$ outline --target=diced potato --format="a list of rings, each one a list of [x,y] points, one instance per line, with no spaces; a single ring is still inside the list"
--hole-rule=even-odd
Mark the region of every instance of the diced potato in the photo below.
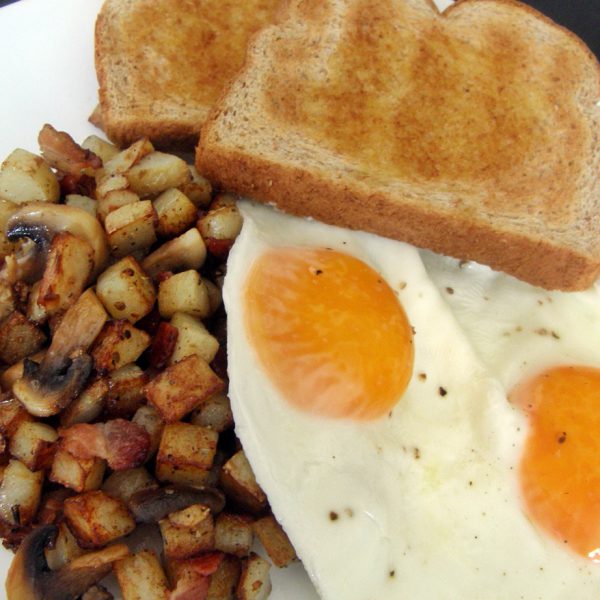
[[[224,512],[218,515],[215,525],[215,549],[240,557],[247,556],[252,545],[254,536],[253,532],[251,519],[246,515],[241,515]]]
[[[191,415],[191,423],[197,425],[209,428],[219,433],[233,427],[233,416],[229,399],[226,393],[222,391],[210,397],[198,408]]]
[[[141,550],[140,552],[130,555],[116,562],[113,567],[121,592],[123,600],[169,600],[169,591],[167,579],[155,552],[151,550]]]
[[[193,165],[189,167],[191,179],[180,186],[181,191],[194,203],[196,207],[205,207],[209,205],[212,197],[212,187],[209,181],[198,173],[197,169]]]
[[[0,198],[17,203],[36,201],[57,202],[60,196],[60,187],[56,176],[43,158],[23,149],[15,149],[5,160],[0,167]]]
[[[85,551],[78,545],[74,536],[63,521],[58,527],[58,531],[56,539],[52,547],[44,548],[44,553],[50,569],[55,570],[59,569],[75,558],[82,555]]]
[[[208,551],[194,557],[185,559],[181,559],[167,558],[166,562],[169,579],[172,585],[172,595],[170,600],[201,599],[206,600],[207,595],[210,585],[211,577],[218,569],[225,557],[223,553],[214,551]]]
[[[156,277],[159,273],[167,271],[177,272],[189,269],[199,269],[203,264],[206,257],[206,247],[199,232],[195,227],[180,236],[167,242],[143,259],[142,266],[147,273],[152,277]]]
[[[111,372],[108,377],[109,391],[107,398],[105,409],[107,418],[130,418],[145,402],[144,388],[148,381],[146,374],[142,371],[140,367],[134,364],[130,364],[122,367]]]
[[[90,588],[82,595],[80,600],[114,600],[114,596],[105,588],[98,584]]]
[[[205,240],[208,238],[234,240],[241,231],[243,221],[234,198],[228,195],[222,194],[216,198],[211,205],[211,209],[202,217],[199,220],[197,226],[202,236]]]
[[[227,496],[242,507],[252,512],[258,513],[266,507],[267,499],[265,494],[256,481],[254,474],[243,450],[240,450],[235,454],[223,465],[220,476],[220,483]]]
[[[87,386],[76,399],[69,404],[62,412],[60,416],[60,422],[63,427],[68,427],[75,424],[92,422],[99,417],[103,410],[109,390],[108,383],[106,378],[100,378]]]
[[[15,250],[15,244],[9,241],[5,234],[6,226],[8,220],[17,209],[18,205],[7,200],[0,199],[0,259]],[[0,312],[0,319],[2,318],[2,314]]]
[[[272,588],[270,577],[270,565],[266,560],[254,553],[252,553],[248,558],[243,561],[241,574],[237,589],[237,600],[266,600],[271,592]]]
[[[296,553],[287,535],[276,520],[273,515],[268,515],[254,522],[253,526],[254,532],[261,542],[273,564],[280,568],[287,566],[297,558]]]
[[[34,471],[47,467],[52,461],[52,448],[58,437],[56,430],[48,424],[30,421],[23,421],[10,439],[9,450],[11,455],[21,461],[29,470]]]
[[[150,344],[151,340],[150,335],[132,325],[127,320],[109,321],[100,333],[95,342],[91,352],[97,372],[101,373],[115,370],[136,361]]]
[[[210,312],[210,305],[207,287],[196,270],[189,270],[173,275],[159,283],[158,300],[159,312],[163,318],[170,318],[177,312],[183,312],[201,318],[207,317]]]
[[[203,505],[197,504],[170,514],[159,522],[160,531],[163,539],[165,555],[169,558],[187,558],[214,548],[214,522],[209,508]]]
[[[206,600],[235,600],[235,594],[241,572],[241,563],[239,558],[229,555],[225,555],[214,574],[212,575],[209,588],[207,593]]]
[[[26,317],[32,322],[39,325],[45,323],[48,318],[48,311],[38,303],[41,280],[39,280],[32,285],[28,298],[26,313]]]
[[[144,250],[150,247],[156,240],[155,224],[156,216],[151,200],[144,200],[123,206],[109,213],[105,220],[105,226],[111,251],[115,257],[122,257],[133,253],[138,250]]]
[[[176,188],[183,185],[190,180],[191,176],[187,163],[175,155],[155,151],[145,156],[136,164],[126,171],[126,175],[132,190],[142,197],[155,196],[170,188]]]
[[[100,202],[109,192],[116,191],[126,190],[130,187],[127,178],[121,174],[111,174],[104,172],[98,177],[96,189],[96,197]]]
[[[99,157],[100,157],[104,164],[119,153],[119,149],[109,142],[95,135],[90,135],[81,143],[81,147],[91,151]]]
[[[153,283],[135,258],[127,256],[108,268],[99,276],[96,287],[96,293],[112,317],[116,319],[127,319],[133,324],[152,310],[156,297],[156,292]]]
[[[68,194],[65,198],[65,204],[67,205],[76,207],[86,211],[91,215],[95,217],[97,216],[98,206],[98,202],[89,196],[77,194]]]
[[[93,269],[94,263],[94,253],[92,247],[86,241],[67,232],[59,232],[53,237],[50,247],[46,267],[37,292],[37,304],[43,308],[48,316],[67,310],[81,295]]]
[[[9,395],[0,401],[0,433],[6,437],[9,438],[13,436],[23,422],[32,421],[32,418],[20,402]]]
[[[144,405],[138,409],[132,419],[132,421],[146,430],[150,438],[150,446],[148,454],[148,459],[154,456],[158,449],[164,428],[165,424],[154,407],[149,405]]]
[[[84,548],[99,548],[116,539],[132,532],[135,527],[135,522],[124,503],[98,490],[84,493],[67,499],[64,504],[64,514],[67,524],[77,540],[78,544]]]
[[[147,138],[142,138],[104,162],[103,166],[105,173],[112,174],[121,174],[125,173],[146,156],[154,151],[152,144]]]
[[[159,235],[165,237],[171,237],[179,235],[188,230],[195,223],[197,216],[197,209],[184,193],[177,189],[171,188],[162,193],[154,200],[153,204],[157,214],[158,222],[157,230]]]
[[[182,312],[175,312],[170,322],[178,331],[178,335],[174,351],[169,362],[175,363],[192,354],[196,354],[206,361],[210,363],[216,355],[219,348],[219,342],[206,328],[202,322],[193,316]]]
[[[20,311],[15,311],[0,324],[0,362],[11,365],[36,352],[41,348],[46,339],[45,335],[37,325],[29,321]]]
[[[205,279],[204,281],[207,288],[209,299],[210,311],[210,315],[214,314],[218,310],[221,305],[222,301],[222,293],[220,288],[214,283],[208,279]]]
[[[214,460],[218,438],[218,434],[211,430],[198,426],[186,423],[173,423],[165,426],[162,436],[156,460],[156,475],[159,480],[190,485],[200,485],[204,483]]]
[[[76,457],[65,450],[61,448],[59,444],[54,456],[51,471],[49,475],[50,480],[60,484],[77,492],[85,492],[98,489],[101,485],[106,466],[105,461],[99,458],[84,459]]]
[[[15,296],[11,285],[8,281],[0,280],[0,321],[4,320],[7,317],[16,309]]]
[[[158,485],[155,480],[146,469],[142,467],[113,471],[113,473],[104,481],[101,490],[111,496],[118,499],[127,504],[133,494],[141,490],[156,489]]]
[[[224,389],[224,383],[212,370],[206,361],[194,354],[187,357],[168,367],[150,382],[145,389],[145,393],[148,400],[158,411],[163,420],[168,423],[178,421],[212,395]]]
[[[98,218],[104,223],[108,214],[124,206],[132,204],[140,201],[140,197],[130,190],[126,189],[112,190],[107,192],[98,199]]]
[[[30,471],[21,461],[12,459],[5,469],[0,487],[0,520],[11,525],[27,525],[32,521],[37,511],[40,501],[44,475],[44,471]]]

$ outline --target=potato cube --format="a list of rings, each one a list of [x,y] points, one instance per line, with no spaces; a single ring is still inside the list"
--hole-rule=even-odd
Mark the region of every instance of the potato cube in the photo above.
[[[183,185],[190,180],[191,176],[187,163],[175,155],[155,151],[145,156],[125,173],[132,190],[142,197],[155,196],[170,188],[176,188]]]
[[[45,335],[37,325],[29,321],[20,311],[15,311],[0,324],[0,363],[5,363],[11,365],[36,352],[41,348],[46,339]]]
[[[104,409],[109,390],[107,378],[100,378],[87,386],[74,401],[65,408],[60,415],[60,422],[63,427],[67,427],[79,423],[88,423],[93,421],[98,418]]]
[[[233,416],[229,399],[226,393],[222,391],[210,397],[198,408],[192,413],[190,421],[193,424],[209,428],[219,433],[233,427]]]
[[[85,492],[98,489],[101,485],[106,466],[105,461],[99,458],[83,459],[74,456],[67,451],[61,448],[59,444],[54,456],[49,479],[77,492]]]
[[[65,204],[69,206],[73,206],[84,210],[95,218],[97,216],[98,206],[98,202],[89,196],[77,194],[68,194],[65,198]]]
[[[56,570],[64,566],[73,559],[82,555],[85,551],[78,545],[74,536],[64,522],[58,524],[58,531],[57,536],[53,545],[44,549],[44,553],[49,566],[51,570]]]
[[[0,497],[2,501],[0,505],[0,520],[11,525],[26,525],[32,521],[37,512],[40,501],[44,475],[44,471],[30,471],[21,461],[12,459],[5,468],[0,486]]]
[[[4,436],[9,438],[13,436],[23,422],[31,421],[33,420],[31,416],[19,401],[9,395],[1,398],[0,405],[0,433]]]
[[[163,318],[170,318],[177,312],[183,312],[201,318],[208,316],[210,312],[210,302],[206,286],[197,270],[189,270],[173,275],[159,283],[158,300],[159,312]]]
[[[178,335],[174,351],[169,362],[175,363],[190,355],[195,354],[199,356],[204,360],[209,363],[213,360],[216,355],[219,348],[219,342],[206,328],[201,321],[189,314],[182,312],[174,312],[170,323],[178,329]]]
[[[105,227],[108,238],[109,246],[113,255],[119,257],[129,255],[138,250],[144,250],[150,247],[156,240],[155,224],[156,216],[151,200],[144,200],[123,206],[109,213],[105,220]]]
[[[148,459],[154,456],[158,449],[165,425],[164,421],[160,417],[157,410],[153,406],[145,405],[138,409],[132,419],[132,421],[146,430],[150,438],[150,447],[148,453]]]
[[[80,144],[83,149],[89,150],[95,154],[105,163],[119,153],[119,149],[114,145],[107,141],[95,135],[90,135]]]
[[[220,483],[227,496],[242,507],[252,512],[258,513],[266,507],[267,499],[265,494],[256,481],[254,474],[243,450],[240,450],[235,454],[223,465],[220,476]]]
[[[165,555],[169,558],[187,558],[214,548],[214,522],[209,508],[200,504],[196,504],[179,511],[170,514],[165,518],[159,521],[159,525],[164,545]]]
[[[140,197],[129,189],[119,189],[115,190],[110,190],[98,198],[98,218],[104,223],[108,214],[124,206],[132,204],[140,201]]]
[[[105,412],[108,418],[130,418],[145,402],[145,397],[144,390],[148,380],[147,376],[136,364],[129,364],[110,372],[108,379],[109,391],[106,402]]]
[[[137,553],[128,556],[116,562],[113,567],[121,592],[123,600],[169,600],[169,591],[167,579],[155,552],[151,550],[142,550]]]
[[[252,545],[254,536],[252,526],[252,521],[248,516],[229,513],[224,512],[218,515],[215,525],[215,549],[240,557],[247,556]]]
[[[4,161],[0,167],[0,198],[17,203],[36,201],[57,202],[60,196],[60,187],[57,179],[50,167],[43,158],[23,149],[15,149]]]
[[[142,263],[143,268],[151,277],[155,277],[160,273],[166,271],[182,271],[188,269],[199,269],[203,264],[206,257],[206,247],[199,232],[196,228],[192,228],[178,237],[166,242],[152,253],[145,257]]]
[[[96,293],[112,317],[116,319],[127,319],[133,324],[152,310],[156,297],[156,292],[153,283],[135,258],[127,256],[108,268],[99,276],[96,286]]]
[[[237,589],[237,600],[266,600],[271,592],[272,588],[270,577],[270,565],[266,560],[254,553],[252,553],[242,564],[242,570]]]
[[[113,472],[104,482],[101,489],[109,495],[120,500],[127,505],[132,495],[139,491],[150,489],[156,489],[158,485],[155,480],[146,469],[142,467],[138,467]]]
[[[10,440],[9,449],[11,455],[21,461],[29,470],[33,471],[45,468],[52,462],[52,452],[54,443],[58,437],[56,430],[51,426],[41,422],[23,421]]]
[[[27,303],[26,316],[28,320],[38,325],[44,324],[48,318],[48,312],[46,308],[41,306],[38,301],[41,282],[41,280],[37,280],[31,287]]]
[[[273,515],[268,515],[254,522],[253,526],[254,532],[261,542],[273,564],[278,567],[285,567],[296,559],[296,553],[287,535],[276,520]]]
[[[199,485],[203,484],[211,468],[215,456],[218,437],[216,432],[202,427],[186,423],[173,423],[165,426],[162,436],[156,460],[156,476],[159,480],[188,485]]]
[[[194,354],[187,357],[168,367],[148,384],[145,389],[145,393],[148,400],[158,411],[163,420],[168,423],[178,421],[208,398],[224,388],[224,383],[212,370],[206,361]]]
[[[130,187],[126,177],[121,174],[110,174],[102,171],[102,175],[97,177],[96,194],[96,198],[100,201],[110,192],[118,190],[126,190]]]
[[[45,311],[48,316],[63,312],[73,304],[81,295],[93,269],[94,263],[94,255],[92,247],[86,241],[67,232],[59,232],[52,238],[45,270],[37,292],[37,302]]]
[[[79,545],[85,548],[98,548],[116,539],[132,532],[135,527],[135,522],[124,503],[98,490],[83,493],[65,500],[64,507],[64,514],[67,524],[77,540]]]
[[[218,567],[211,577],[209,588],[207,593],[206,600],[235,600],[235,594],[241,572],[241,562],[239,558],[229,555],[225,555]]]
[[[119,152],[103,163],[105,173],[112,174],[122,174],[126,172],[136,164],[144,157],[154,151],[152,144],[147,138],[142,138],[129,146],[129,147]]]
[[[150,335],[132,325],[126,320],[120,320],[107,322],[96,339],[91,352],[96,370],[100,373],[114,370],[136,361],[150,344],[151,340]]]
[[[101,585],[97,584],[91,587],[81,596],[80,600],[114,600],[114,596],[105,588]]]
[[[191,176],[189,180],[179,187],[184,194],[193,202],[196,207],[205,207],[209,205],[212,197],[212,187],[209,181],[199,174],[195,166],[191,165],[189,168]]]
[[[177,189],[172,188],[165,191],[156,198],[153,203],[157,214],[158,222],[157,230],[160,236],[171,237],[179,235],[183,233],[193,226],[197,218],[197,210],[194,205],[184,193]]]

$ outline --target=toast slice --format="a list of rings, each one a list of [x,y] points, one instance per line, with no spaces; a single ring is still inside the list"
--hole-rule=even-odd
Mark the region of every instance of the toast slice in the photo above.
[[[511,0],[462,0],[441,14],[429,0],[290,0],[279,20],[256,36],[243,69],[204,125],[196,156],[197,168],[213,182],[230,191],[279,206],[284,211],[401,240],[457,258],[475,260],[544,288],[569,290],[582,289],[593,283],[600,270],[600,65],[583,42],[530,7]]]
[[[120,145],[127,145],[143,136],[149,137],[157,146],[179,145],[193,147],[197,141],[200,127],[227,82],[242,66],[249,37],[261,27],[273,19],[279,0],[105,0],[97,19],[95,34],[95,58],[103,128],[109,138]]]

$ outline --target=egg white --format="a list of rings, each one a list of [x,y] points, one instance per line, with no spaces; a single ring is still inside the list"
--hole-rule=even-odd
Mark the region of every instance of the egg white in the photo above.
[[[238,434],[259,482],[267,494],[274,513],[287,532],[323,600],[457,600],[596,598],[600,587],[600,571],[540,532],[524,517],[515,472],[526,429],[525,418],[507,403],[504,386],[485,366],[447,304],[445,292],[440,293],[428,275],[418,250],[402,243],[284,215],[268,207],[240,203],[245,225],[230,255],[223,296],[228,316],[229,391]],[[244,326],[244,282],[254,260],[269,248],[289,245],[327,247],[351,254],[373,267],[397,293],[415,331],[415,365],[411,383],[390,416],[369,423],[321,418],[293,409],[277,391],[260,364]]]

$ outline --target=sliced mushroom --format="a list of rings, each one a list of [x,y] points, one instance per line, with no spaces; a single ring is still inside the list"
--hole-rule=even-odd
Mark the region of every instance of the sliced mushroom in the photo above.
[[[128,507],[138,523],[155,523],[169,514],[183,509],[194,504],[202,504],[208,507],[214,515],[223,511],[225,503],[224,494],[216,488],[210,487],[197,488],[175,485],[171,485],[162,488],[141,490],[133,494],[128,503]]]
[[[142,262],[142,266],[146,273],[152,277],[154,277],[163,271],[180,271],[192,269],[199,269],[202,265],[206,257],[206,246],[197,228],[192,228],[182,235],[167,242],[146,257]]]
[[[40,202],[31,202],[16,211],[9,219],[6,226],[6,236],[11,242],[23,238],[29,238],[35,242],[35,246],[30,248],[20,262],[40,264],[40,255],[45,256],[52,238],[56,233],[66,231],[86,241],[91,247],[93,251],[93,265],[92,275],[95,276],[104,266],[108,257],[108,246],[105,232],[98,220],[84,210],[73,206]],[[30,281],[33,275],[29,274]]]
[[[91,288],[80,296],[76,303],[68,309],[54,334],[50,347],[40,363],[25,358],[23,376],[13,384],[13,393],[21,402],[30,414],[40,417],[47,417],[58,413],[76,397],[85,385],[93,365],[93,360],[86,352],[99,333],[107,319],[107,313]]]
[[[102,579],[111,571],[113,562],[127,556],[128,550],[124,544],[118,544],[99,551],[83,555],[57,571],[50,571],[43,551],[55,538],[58,528],[54,525],[46,525],[34,529],[23,541],[10,566],[6,581],[7,600],[76,600],[93,585]]]

